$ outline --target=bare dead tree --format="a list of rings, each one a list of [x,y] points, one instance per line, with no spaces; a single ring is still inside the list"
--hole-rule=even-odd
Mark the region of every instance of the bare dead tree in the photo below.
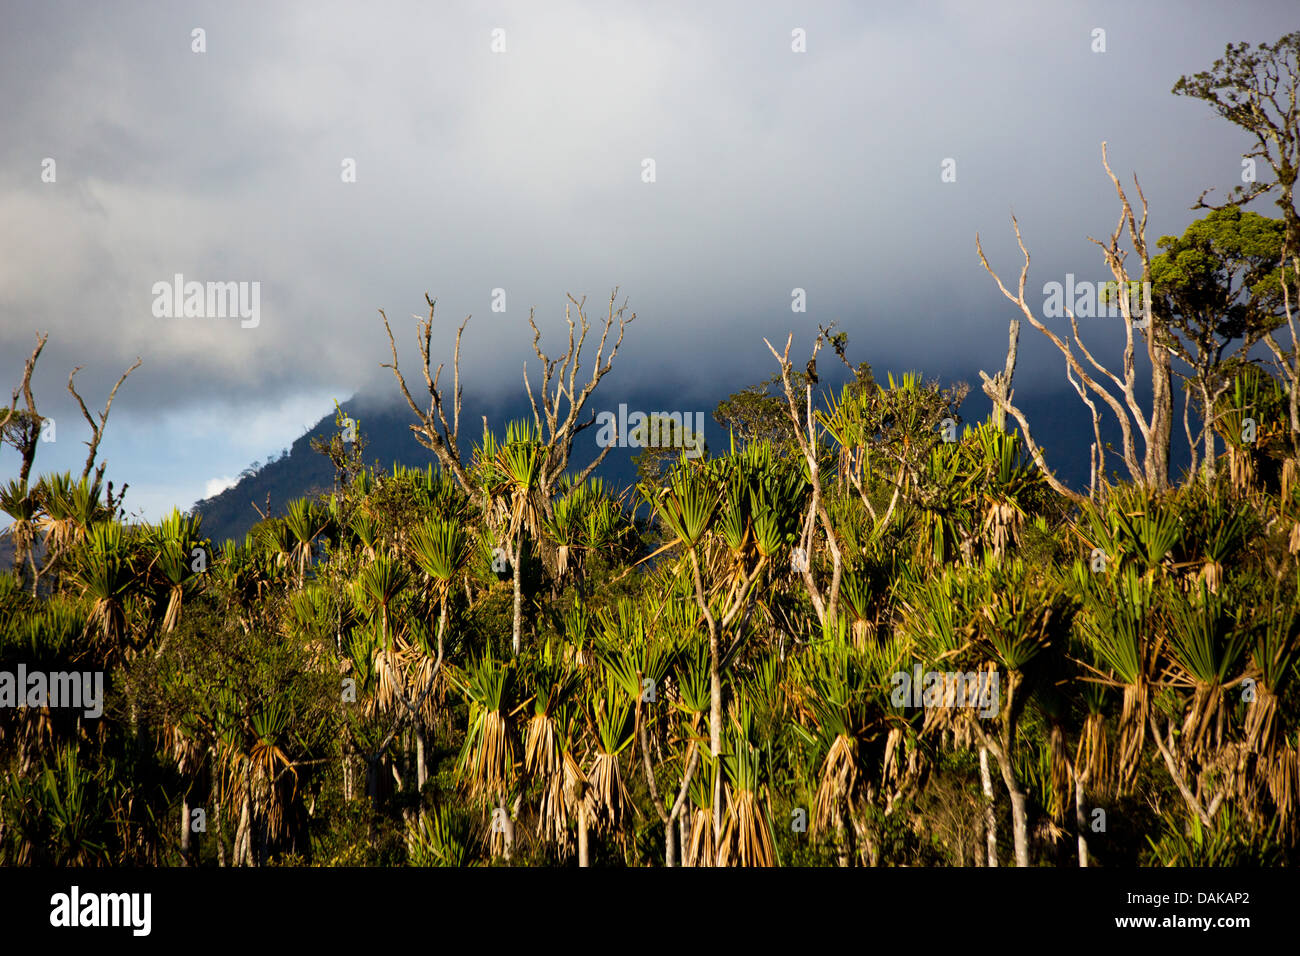
[[[628,325],[637,318],[635,313],[626,314],[627,302],[615,309],[618,290],[617,286],[610,296],[591,373],[579,387],[582,351],[592,324],[585,312],[586,297],[579,301],[569,294],[565,310],[565,319],[568,326],[568,345],[566,351],[553,358],[545,354],[540,347],[541,334],[530,309],[529,324],[533,331],[533,350],[541,365],[541,381],[538,389],[542,402],[540,409],[534,395],[526,362],[524,366],[524,382],[537,427],[546,447],[538,484],[540,501],[548,517],[552,517],[552,491],[566,471],[571,457],[574,438],[596,421],[595,413],[587,421],[580,421],[583,409],[600,382],[611,370]],[[613,447],[611,442],[577,476],[575,484],[584,483]],[[606,356],[605,349],[616,322],[617,336]],[[578,317],[577,324],[572,317],[575,310]]]
[[[1139,222],[1127,194],[1109,166],[1106,143],[1102,143],[1102,162],[1117,192],[1121,207],[1118,225],[1105,243],[1089,236],[1101,249],[1116,282],[1125,331],[1122,378],[1101,364],[1081,339],[1076,317],[1069,306],[1065,311],[1070,321],[1072,341],[1061,337],[1042,322],[1026,301],[1025,290],[1030,260],[1014,214],[1011,221],[1024,260],[1016,294],[1011,293],[988,262],[977,234],[976,243],[978,258],[1006,298],[1017,305],[1026,320],[1053,343],[1066,359],[1067,378],[1091,410],[1098,456],[1103,458],[1098,411],[1089,394],[1101,400],[1114,413],[1122,434],[1121,457],[1132,481],[1160,490],[1168,486],[1169,452],[1172,429],[1172,400],[1170,354],[1166,346],[1163,323],[1152,312],[1150,300],[1142,330],[1151,364],[1152,409],[1147,413],[1137,399],[1135,321],[1127,292],[1133,281],[1125,264],[1128,252],[1119,245],[1127,227],[1128,238],[1141,262],[1141,283],[1150,282],[1150,262],[1145,237],[1147,202],[1136,177],[1134,182],[1143,210]],[[1003,371],[992,377],[981,370],[984,390],[996,407],[1016,419],[1034,462],[1054,490],[1073,501],[1083,501],[1082,496],[1065,487],[1047,467],[1042,451],[1032,436],[1026,416],[1012,401],[1011,381],[1016,363],[1020,318],[1011,319],[1007,359]],[[1143,442],[1143,455],[1139,461],[1134,434],[1134,425]]]
[[[26,566],[30,564],[34,579],[39,575],[34,554],[34,536],[30,514],[32,495],[26,485],[34,458],[42,418],[36,412],[31,389],[31,378],[38,359],[49,335],[38,333],[36,346],[25,362],[21,383],[13,389],[10,402],[0,421],[0,446],[7,442],[13,444],[20,456],[20,474],[12,501],[8,500],[9,493],[6,488],[3,492],[6,507],[13,511],[14,522],[8,530],[15,542],[14,569],[22,586]],[[27,412],[20,412],[17,405],[21,394],[27,403]]]
[[[569,465],[575,436],[595,423],[595,415],[582,422],[582,411],[602,379],[610,372],[628,326],[637,318],[635,313],[627,314],[627,302],[616,308],[617,287],[611,295],[591,373],[580,381],[582,351],[594,326],[585,311],[586,298],[579,300],[570,295],[564,311],[569,333],[567,349],[553,358],[541,350],[541,333],[530,310],[529,323],[533,331],[533,349],[541,364],[540,407],[524,363],[524,384],[545,451],[536,494],[545,514],[551,516],[551,495]],[[419,442],[434,452],[442,466],[454,476],[464,491],[481,504],[485,504],[482,491],[469,478],[467,462],[459,446],[459,424],[462,402],[459,365],[462,334],[469,320],[468,316],[458,329],[452,358],[453,382],[451,397],[446,395],[439,384],[443,363],[431,372],[431,331],[436,301],[427,295],[428,319],[419,318],[417,340],[429,402],[425,409],[416,403],[398,364],[397,350],[387,315],[380,310],[390,342],[392,361],[381,366],[392,370],[406,401],[420,422],[409,426]],[[577,482],[585,481],[610,451],[607,446],[578,475]],[[612,343],[609,336],[618,327]]]
[[[38,333],[36,345],[24,364],[23,375],[19,385],[14,388],[10,403],[0,424],[0,443],[9,442],[20,455],[19,483],[24,485],[28,480],[35,456],[42,420],[37,411],[31,387],[31,381],[35,366],[48,338],[48,333]],[[18,404],[20,395],[26,405],[26,412],[19,411]]]
[[[805,387],[806,425],[800,421],[800,411],[791,379],[792,365],[788,356],[794,335],[790,333],[783,353],[779,353],[765,337],[764,342],[780,364],[782,384],[795,437],[808,464],[813,491],[800,544],[808,558],[798,569],[821,624],[836,620],[837,603],[843,568],[843,558],[822,493],[822,485],[818,464],[812,409],[811,384]],[[826,537],[827,547],[832,559],[832,576],[828,593],[824,596],[813,575],[811,556],[815,525],[819,521]],[[820,333],[813,349],[811,361],[815,361],[816,355],[822,344]]]
[[[0,423],[0,443],[9,442],[18,450],[21,458],[18,486],[26,490],[34,460],[37,443],[44,420],[37,411],[31,381],[36,363],[48,339],[48,334],[37,333],[37,345],[26,361],[22,381],[13,391],[10,405]],[[90,449],[81,478],[86,479],[95,465],[98,449],[113,401],[119,387],[142,362],[138,359],[119,379],[112,389],[98,423],[93,419],[74,387],[74,377],[81,367],[75,368],[69,378],[68,387],[92,428],[92,439],[86,443]],[[47,554],[44,568],[38,567],[26,533],[17,544],[15,565],[21,577],[23,573],[23,556],[27,558],[32,574],[32,593],[37,594],[40,579],[56,562],[59,553]],[[127,485],[115,497],[111,481],[108,485],[105,505],[110,516],[119,513]],[[94,477],[94,487],[99,488],[106,464],[100,462]],[[17,405],[20,392],[26,404],[26,411],[18,412]]]
[[[482,501],[482,494],[469,478],[458,443],[462,392],[459,369],[461,338],[470,316],[458,327],[453,355],[452,421],[448,423],[443,392],[439,385],[443,362],[431,375],[431,331],[437,301],[425,295],[429,311],[427,320],[417,316],[417,342],[422,363],[422,372],[429,397],[428,408],[421,408],[415,401],[399,368],[397,351],[390,325],[383,309],[379,311],[389,338],[392,362],[380,365],[393,371],[403,395],[419,422],[409,427],[420,444],[434,452],[444,470],[450,472],[466,494],[476,501]]]
[[[1120,248],[1120,239],[1126,225],[1129,241],[1140,261],[1142,289],[1148,289],[1151,278],[1150,257],[1146,240],[1148,204],[1136,175],[1133,183],[1143,210],[1140,223],[1136,220],[1133,208],[1123,188],[1108,162],[1107,144],[1102,142],[1103,164],[1121,203],[1120,222],[1106,243],[1087,237],[1102,250],[1116,282],[1126,329],[1123,391],[1127,405],[1143,437],[1145,449],[1143,464],[1146,484],[1156,490],[1163,490],[1168,484],[1173,415],[1172,408],[1172,379],[1170,338],[1164,318],[1155,314],[1154,303],[1148,299],[1143,331],[1151,373],[1152,402],[1150,414],[1146,418],[1134,394],[1133,330],[1135,326],[1131,310],[1131,298],[1127,293],[1134,283],[1125,267],[1126,252]],[[1100,371],[1104,371],[1085,350],[1090,362]],[[1074,326],[1074,316],[1067,311]]]
[[[102,438],[111,406],[119,387],[142,362],[141,358],[137,357],[136,362],[121,375],[112,389],[97,423],[88,411],[84,402],[75,389],[74,384],[75,375],[81,370],[82,366],[75,367],[70,374],[68,382],[68,390],[77,401],[83,415],[92,429],[92,439],[84,443],[88,445],[88,454],[81,477],[83,481],[95,468],[94,482],[97,486],[101,482],[107,462],[95,464],[99,445]],[[111,500],[108,504],[111,511],[116,507]]]
[[[995,422],[1005,425],[1005,414],[1010,413],[1018,423],[1031,457],[1049,485],[1059,494],[1075,501],[1082,501],[1081,497],[1059,481],[1048,467],[1043,452],[1033,437],[1028,421],[1021,410],[1012,403],[1011,383],[1017,361],[1020,325],[1020,318],[1013,316],[1009,324],[1009,346],[1004,370],[992,377],[980,370],[984,393],[990,398],[999,414],[995,415]],[[988,263],[978,233],[976,237],[977,252],[984,267],[995,280],[1005,297],[1017,305],[1033,326],[1052,340],[1065,355],[1068,369],[1079,366],[1071,353],[1069,344],[1062,341],[1037,319],[1025,298],[1025,289],[1030,261],[1030,255],[1024,245],[1016,217],[1012,214],[1012,224],[1024,259],[1016,295],[1007,290],[1001,279]],[[1117,415],[1121,415],[1122,427],[1127,427],[1116,402],[1111,401]],[[1094,385],[1080,366],[1080,376]]]

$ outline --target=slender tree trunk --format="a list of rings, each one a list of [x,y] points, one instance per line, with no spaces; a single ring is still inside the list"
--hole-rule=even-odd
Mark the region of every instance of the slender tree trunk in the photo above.
[[[1210,424],[1213,419],[1213,409],[1208,390],[1202,382],[1200,387],[1204,429],[1204,473],[1206,485],[1212,486],[1217,477],[1217,461],[1214,431]]]
[[[1076,776],[1075,783],[1075,803],[1079,866],[1087,869],[1089,858],[1087,840],[1087,822],[1084,805],[1085,801],[1085,790],[1083,780]]]
[[[222,829],[222,806],[220,800],[214,801],[214,823],[217,846],[218,866],[223,868],[227,865],[225,844]]]
[[[984,826],[986,839],[988,867],[998,867],[997,848],[997,823],[994,805],[994,796],[988,759],[988,747],[980,747],[980,766],[982,787],[984,795]]]
[[[716,627],[711,629],[710,640],[710,748],[715,760],[715,775],[712,806],[713,826],[712,836],[715,862],[720,858],[718,845],[721,835],[722,802],[721,798],[722,782],[722,770],[720,762],[722,722],[722,695],[720,677],[720,656],[718,635]]]
[[[380,809],[380,770],[379,766],[380,758],[373,758],[367,755],[366,760],[366,790],[370,803],[370,810],[367,830],[368,844],[372,849],[376,846],[377,836],[375,821]]]
[[[422,720],[416,719],[414,731],[416,742],[416,767],[417,789],[421,794],[427,779],[426,752],[426,740]]]
[[[502,798],[498,802],[498,807],[502,816],[502,831],[504,847],[503,852],[504,860],[508,863],[512,861],[514,836],[514,821]]]
[[[516,535],[515,548],[515,555],[513,565],[513,608],[512,649],[515,656],[519,655],[521,643],[522,613],[521,572],[522,560],[523,530],[522,523]]]
[[[181,866],[191,866],[191,815],[188,794],[182,797],[181,810],[181,825],[180,842]]]
[[[589,867],[588,829],[586,811],[585,792],[578,804],[578,849],[579,867]]]
[[[1095,441],[1090,447],[1090,467],[1089,500],[1096,500],[1096,490],[1098,474],[1097,449]]]
[[[236,866],[245,866],[251,864],[251,832],[250,805],[247,795],[242,802],[240,816],[235,837],[234,862]]]
[[[1030,867],[1029,845],[1027,822],[1026,799],[1025,795],[1018,785],[1007,784],[1011,801],[1016,862],[1017,867]]]
[[[1010,754],[1011,741],[1014,740],[1014,726],[1004,731],[1002,743],[992,747],[993,755],[997,762],[1011,803],[1013,827],[1014,850],[1017,867],[1028,867],[1030,863],[1028,823],[1026,797],[1023,789],[1015,776]],[[1015,691],[1015,682],[1009,681],[1008,699],[1011,700]]]
[[[993,755],[997,762],[1011,802],[1014,850],[1017,867],[1028,867],[1030,863],[1029,842],[1026,796],[1023,789],[1015,776],[1010,754],[1010,741],[1014,739],[1014,727],[1004,732],[1002,743],[993,748]],[[1014,683],[1008,693],[1009,699],[1014,693]]]
[[[1153,397],[1154,422],[1151,430],[1153,437],[1147,456],[1147,467],[1150,485],[1157,490],[1167,489],[1169,482],[1169,460],[1172,429],[1172,420],[1169,364],[1167,358],[1158,367],[1158,373],[1152,373],[1158,388],[1158,397]]]

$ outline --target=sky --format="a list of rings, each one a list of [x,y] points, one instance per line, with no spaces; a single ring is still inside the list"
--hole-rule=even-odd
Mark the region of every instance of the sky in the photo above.
[[[419,381],[414,318],[435,297],[434,361],[448,360],[456,326],[468,315],[461,369],[467,393],[522,393],[523,362],[531,357],[530,308],[551,351],[563,340],[565,296],[585,297],[591,317],[603,317],[613,288],[637,317],[591,408],[616,409],[624,392],[660,388],[673,409],[711,411],[716,398],[770,376],[777,368],[762,339],[793,335],[800,368],[822,323],[847,330],[852,360],[979,385],[978,371],[1002,367],[1010,307],[978,262],[975,236],[1009,285],[1022,265],[1009,220],[1014,210],[1031,254],[1030,300],[1051,280],[1110,277],[1091,237],[1112,232],[1120,207],[1100,161],[1103,140],[1123,181],[1138,175],[1151,207],[1147,240],[1182,231],[1201,214],[1189,208],[1207,187],[1220,196],[1238,182],[1247,139],[1198,100],[1170,95],[1177,78],[1208,68],[1230,42],[1271,42],[1300,26],[1294,2],[866,3],[24,3],[2,0],[0,46],[0,404],[6,401],[39,332],[50,334],[33,382],[39,412],[56,420],[55,440],[39,446],[35,471],[80,470],[89,431],[65,386],[70,371],[92,412],[138,356],[143,362],[117,393],[100,453],[116,483],[130,482],[127,509],[150,520],[222,488],[252,462],[278,453],[340,401],[358,392],[396,398],[379,308],[392,320],[405,369]],[[180,274],[184,282],[235,283],[257,299],[256,317],[166,315],[162,292]],[[1066,389],[1060,355],[1026,326],[1016,377],[1017,397]],[[1104,348],[1118,330],[1097,319],[1084,335]],[[17,475],[17,455],[0,449],[0,482]],[[803,290],[807,311],[793,312],[794,290]]]

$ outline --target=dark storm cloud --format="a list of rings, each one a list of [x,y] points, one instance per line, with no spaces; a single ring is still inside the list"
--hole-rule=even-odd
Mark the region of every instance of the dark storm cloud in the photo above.
[[[438,297],[441,343],[469,312],[464,371],[470,388],[514,391],[530,349],[525,318],[533,304],[548,336],[562,334],[564,293],[584,294],[597,315],[615,284],[641,317],[628,335],[617,374],[632,388],[658,380],[725,394],[773,371],[762,335],[806,351],[818,324],[839,320],[858,359],[978,382],[977,369],[1000,366],[1009,308],[974,257],[975,232],[1008,283],[1021,265],[1008,218],[1014,207],[1034,258],[1030,291],[1069,272],[1104,279],[1102,258],[1085,237],[1108,234],[1118,209],[1099,159],[1104,138],[1118,175],[1140,174],[1152,207],[1148,238],[1185,229],[1201,189],[1234,185],[1246,140],[1199,103],[1169,95],[1179,75],[1207,68],[1228,41],[1270,41],[1297,26],[1289,3],[1270,3],[1038,4],[804,5],[401,4],[11,5],[0,45],[0,226],[9,239],[0,269],[0,375],[15,380],[36,328],[51,332],[40,384],[58,412],[67,371],[77,363],[93,405],[137,354],[145,361],[114,405],[118,428],[158,428],[158,415],[226,409],[233,421],[274,415],[294,397],[392,389],[377,308],[386,308],[412,372],[414,322],[426,291]],[[180,272],[188,279],[261,282],[262,321],[254,330],[226,320],[153,318],[151,286]],[[1062,386],[1059,357],[1027,329],[1017,391]],[[58,160],[58,184],[40,182],[40,161]],[[806,289],[808,313],[790,312],[793,288]],[[807,30],[807,53],[791,52],[791,29]],[[191,53],[192,28],[206,29],[207,53]],[[492,289],[507,290],[506,313],[489,311]],[[1093,28],[1107,30],[1107,53],[1090,51]],[[490,52],[491,29],[506,30],[506,53]],[[940,162],[956,159],[957,182],[940,182]],[[357,183],[340,181],[343,159],[357,160]],[[643,158],[656,160],[657,182],[640,181]]]

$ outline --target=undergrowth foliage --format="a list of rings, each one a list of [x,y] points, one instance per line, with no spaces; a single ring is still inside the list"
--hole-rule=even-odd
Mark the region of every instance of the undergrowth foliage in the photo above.
[[[48,705],[0,708],[0,856],[14,864],[724,865],[1267,864],[1295,861],[1300,837],[1300,588],[1298,491],[1258,444],[1233,450],[1251,461],[1161,492],[1120,482],[1076,506],[1048,490],[1015,434],[985,422],[943,437],[954,394],[911,375],[822,393],[799,441],[735,440],[724,455],[677,459],[658,479],[617,494],[598,478],[559,481],[548,503],[535,495],[535,434],[521,424],[483,437],[474,460],[475,496],[435,468],[360,469],[339,456],[337,490],[269,515],[241,541],[214,548],[195,517],[174,513],[155,525],[125,523],[93,506],[92,490],[56,474],[34,485],[18,531],[45,545],[39,588],[17,569],[0,577],[0,670],[104,672],[105,704],[99,717]],[[520,646],[513,644],[516,581],[522,613]],[[982,701],[953,697],[955,687],[983,688]]]

